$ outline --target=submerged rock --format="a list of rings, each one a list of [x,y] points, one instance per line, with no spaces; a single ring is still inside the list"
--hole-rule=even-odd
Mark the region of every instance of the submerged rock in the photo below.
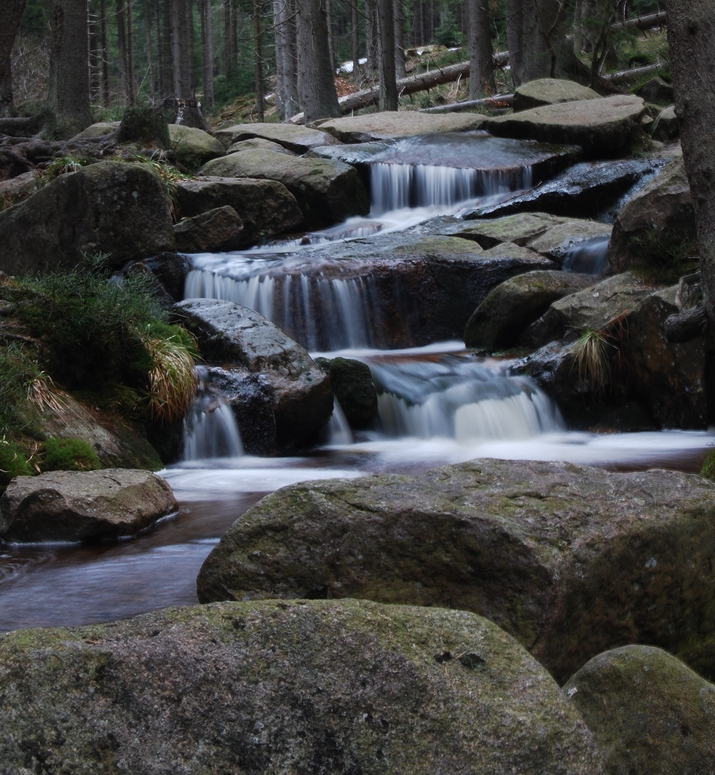
[[[593,90],[578,83],[566,79],[544,78],[524,83],[517,87],[514,93],[513,106],[514,112],[519,112],[542,106],[584,100],[600,99],[600,95]]]
[[[0,270],[13,274],[40,273],[62,267],[66,268],[80,264],[84,255],[107,254],[109,267],[119,267],[130,260],[175,250],[175,242],[168,200],[158,178],[146,165],[115,162],[101,162],[57,178],[27,200],[0,213]]]
[[[505,116],[485,118],[482,127],[498,136],[520,139],[529,139],[560,144],[581,145],[588,154],[610,154],[627,144],[639,126],[646,107],[642,99],[631,95],[616,95],[609,97],[548,105]]]
[[[325,225],[341,221],[352,215],[365,215],[369,210],[368,195],[356,170],[340,162],[323,159],[293,157],[270,151],[255,150],[236,153],[210,162],[202,168],[202,175],[275,180],[285,185],[296,198],[306,221],[310,226]]]
[[[469,320],[465,329],[464,338],[466,347],[486,349],[490,351],[507,348],[514,345],[525,328],[546,312],[552,303],[563,297],[577,292],[595,284],[598,279],[592,275],[584,275],[552,270],[546,270],[526,273],[510,279],[496,287],[479,306]]]
[[[276,432],[276,443],[280,449],[298,447],[312,441],[331,416],[333,407],[333,397],[329,379],[310,357],[308,352],[260,314],[232,302],[207,299],[188,299],[175,305],[174,309],[181,321],[197,338],[202,356],[216,363],[234,363],[253,374],[260,374],[273,391],[273,408]]]
[[[34,477],[16,477],[8,486],[0,500],[0,535],[4,540],[14,542],[73,541],[108,539],[134,535],[178,509],[170,487],[163,479],[147,471],[124,469],[105,469],[97,471],[54,471]]]
[[[339,357],[331,359],[321,358],[317,359],[318,365],[325,370],[329,377],[332,389],[349,424],[354,429],[363,429],[369,426],[376,417],[378,410],[378,401],[377,392],[370,369],[366,364],[355,360]]]
[[[606,774],[611,775],[628,775],[632,773],[698,775],[710,772],[715,758],[715,686],[702,678],[673,656],[660,649],[634,644],[606,652],[593,658],[564,685],[563,691],[585,720],[604,756]]]
[[[712,600],[715,589],[715,485],[695,475],[664,471],[623,474],[563,463],[479,460],[410,476],[372,476],[357,480],[299,484],[283,489],[263,499],[230,528],[206,560],[198,577],[199,600],[328,597],[359,597],[384,602],[460,608],[483,614],[515,636],[562,682],[594,655],[625,642],[644,642],[670,649],[706,675],[715,674],[715,661],[708,647],[713,633]]]
[[[303,223],[303,216],[295,198],[284,185],[276,181],[207,176],[198,179],[181,181],[177,184],[177,196],[182,214],[187,217],[195,216],[219,207],[230,206],[237,212],[244,225],[243,235],[245,245],[295,229]]]
[[[191,218],[185,218],[173,227],[177,242],[177,250],[184,253],[214,252],[236,250],[246,241],[243,237],[243,223],[232,206],[227,205],[206,212]]]
[[[302,154],[317,147],[331,145],[338,142],[333,135],[320,130],[288,123],[249,123],[247,124],[240,124],[216,131],[216,138],[227,148],[235,143],[255,138],[262,139],[278,144],[295,153]]]
[[[119,771],[158,775],[222,773],[360,773],[370,775],[396,773],[468,775],[517,772],[532,775],[601,775],[601,758],[585,725],[550,677],[514,640],[485,619],[462,611],[426,610],[354,601],[303,601],[295,603],[273,602],[225,604],[167,610],[108,625],[59,630],[22,631],[0,637],[0,725],[0,758],[6,771],[71,771],[80,775],[113,775]]]

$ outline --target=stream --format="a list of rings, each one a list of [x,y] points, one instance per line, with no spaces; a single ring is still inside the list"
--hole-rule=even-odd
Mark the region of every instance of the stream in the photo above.
[[[399,350],[387,349],[379,288],[373,283],[368,260],[357,274],[343,251],[360,251],[398,234],[430,234],[430,224],[439,223],[441,232],[459,222],[459,214],[486,202],[497,201],[536,184],[542,153],[534,143],[498,140],[479,134],[468,140],[412,138],[379,150],[371,162],[373,212],[330,229],[235,253],[192,255],[185,296],[230,299],[261,312],[316,355],[353,357],[368,364],[379,391],[379,420],[371,430],[353,434],[337,409],[320,445],[302,457],[259,458],[244,455],[232,412],[227,406],[202,404],[201,392],[188,419],[183,461],[161,472],[173,488],[181,509],[135,539],[102,545],[0,545],[0,629],[83,624],[113,620],[168,606],[196,604],[195,578],[205,558],[229,526],[264,495],[291,483],[389,472],[410,473],[481,457],[565,461],[623,470],[665,467],[694,472],[715,438],[711,433],[677,431],[602,435],[569,431],[552,401],[527,378],[510,376],[508,361],[477,358],[459,342],[432,342]],[[597,239],[580,247],[565,267],[574,271],[603,272],[606,242]]]

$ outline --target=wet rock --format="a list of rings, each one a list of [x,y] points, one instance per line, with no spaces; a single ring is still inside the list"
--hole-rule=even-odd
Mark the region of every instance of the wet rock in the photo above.
[[[340,357],[331,359],[321,358],[316,360],[319,366],[324,369],[329,376],[332,389],[349,424],[354,429],[363,429],[369,426],[376,417],[378,410],[377,390],[373,381],[370,369],[367,365],[359,361]]]
[[[529,139],[559,144],[581,145],[590,155],[610,154],[627,144],[639,126],[645,109],[641,98],[630,95],[616,95],[609,97],[548,105],[505,116],[485,118],[482,127],[498,136],[520,139]]]
[[[72,471],[54,471],[34,477],[16,477],[8,486],[0,500],[0,534],[4,540],[14,542],[61,541],[75,541],[108,539],[134,535],[153,524],[159,519],[179,509],[168,484],[158,476],[144,470],[105,469],[97,471],[78,472]]]
[[[609,249],[609,261],[613,272],[621,272],[632,266],[642,267],[657,275],[675,274],[671,281],[685,273],[683,265],[691,254],[696,240],[694,211],[689,185],[682,158],[678,157],[665,165],[654,178],[650,181],[625,204],[617,216]]]
[[[202,165],[211,160],[223,156],[225,152],[223,145],[213,136],[199,128],[175,124],[169,124],[170,147],[174,152],[178,161],[186,167],[193,170],[197,169]]]
[[[283,146],[276,142],[261,138],[251,138],[253,139],[244,140],[234,143],[227,148],[225,153],[230,154],[242,151],[253,150],[268,150],[289,155],[297,155]]]
[[[521,84],[514,92],[513,108],[515,113],[542,106],[584,100],[600,99],[600,95],[591,89],[575,82],[563,79],[545,78]]]
[[[595,284],[598,280],[593,276],[550,270],[526,273],[510,279],[493,289],[472,315],[467,324],[464,335],[465,345],[470,348],[479,348],[491,351],[508,348],[514,345],[525,328],[546,312],[552,303],[565,296],[575,293]]]
[[[233,207],[227,205],[203,213],[191,218],[185,218],[174,226],[174,233],[176,238],[177,250],[184,253],[217,252],[235,250],[245,243],[243,236],[243,224]]]
[[[648,643],[672,650],[705,675],[715,674],[715,661],[710,647],[713,630],[711,611],[715,583],[714,484],[697,476],[664,470],[623,474],[572,464],[519,461],[478,460],[408,476],[389,475],[289,486],[265,498],[231,526],[204,563],[198,578],[199,600],[282,598],[355,597],[384,602],[458,608],[481,613],[515,636],[561,682],[592,657],[621,643]]]
[[[217,390],[223,399],[233,410],[239,430],[245,454],[266,456],[275,454],[278,449],[276,433],[276,421],[274,411],[274,388],[259,374],[253,374],[244,369],[226,369],[214,366],[207,369],[207,377],[209,384]]]
[[[83,261],[83,255],[107,254],[109,266],[119,267],[130,260],[176,250],[169,204],[159,180],[145,165],[114,162],[101,162],[57,178],[23,203],[0,213],[0,269],[10,274],[25,274],[40,273],[61,267],[75,266]]]
[[[609,240],[612,230],[611,225],[583,219],[568,219],[551,227],[543,234],[532,239],[527,242],[528,247],[562,265],[578,247],[595,239]]]
[[[258,313],[230,302],[207,299],[189,299],[175,305],[175,310],[181,321],[197,338],[202,356],[215,363],[234,363],[254,374],[260,374],[273,391],[273,407],[276,431],[276,443],[280,449],[299,447],[313,440],[322,426],[327,423],[332,413],[333,396],[328,378],[309,356],[306,350]]]
[[[509,198],[503,202],[479,207],[464,215],[467,219],[504,216],[514,213],[542,211],[556,215],[576,217],[598,217],[608,212],[617,205],[621,197],[625,194],[645,176],[655,171],[662,162],[655,160],[636,159],[600,162],[585,162],[572,167],[554,179],[546,182],[524,194]]]
[[[285,185],[295,197],[307,223],[311,226],[326,225],[343,220],[349,216],[366,214],[369,210],[369,202],[366,190],[356,170],[347,165],[322,159],[305,159],[267,151],[254,150],[236,153],[210,162],[202,168],[202,175],[275,180]]]
[[[220,140],[226,148],[240,141],[258,138],[276,143],[295,153],[302,154],[317,147],[335,144],[337,141],[332,135],[320,130],[288,123],[252,123],[237,125],[216,131],[216,138]]]
[[[655,76],[644,83],[635,90],[635,94],[643,99],[648,103],[664,106],[672,105],[674,101],[674,94],[673,85],[665,81],[659,76]]]
[[[643,298],[651,293],[653,289],[628,272],[607,279],[589,288],[562,298],[552,304],[544,315],[527,328],[520,340],[522,344],[538,347],[554,340],[572,341],[585,331],[600,331],[610,322],[634,309]]]
[[[174,253],[163,253],[157,256],[138,262],[130,267],[129,271],[147,271],[152,273],[170,299],[174,302],[181,301],[184,297],[185,278],[189,268],[189,260],[184,256]]]
[[[660,649],[648,646],[632,645],[606,652],[593,658],[565,684],[562,690],[585,720],[605,758],[605,770],[608,775],[629,775],[633,773],[699,775],[710,771],[715,760],[715,686],[702,678],[673,656]]]
[[[3,680],[0,684],[0,758],[9,773],[27,768],[104,775],[122,770],[157,775],[232,772],[359,773],[375,775],[397,772],[419,775],[527,772],[531,775],[599,775],[603,770],[591,734],[548,674],[512,639],[487,620],[462,611],[425,610],[355,601],[304,601],[293,603],[269,601],[182,608],[158,612],[108,625],[59,630],[30,630],[2,636],[0,645]]]
[[[666,337],[665,324],[669,317],[679,312],[676,299],[677,286],[665,291],[650,294],[631,310],[625,321],[627,335],[623,349],[635,392],[649,408],[662,428],[704,429],[709,426],[706,353],[707,349],[702,335],[681,343],[671,342]]]
[[[560,224],[562,220],[546,213],[521,213],[500,218],[481,220],[465,229],[461,229],[456,233],[459,237],[473,240],[486,250],[502,243],[513,243],[520,246],[525,246],[531,241],[541,236],[555,225]]]
[[[114,132],[119,126],[121,122],[99,122],[89,126],[71,139],[72,141],[104,137]]]
[[[430,114],[414,111],[402,111],[400,112],[384,112],[332,119],[321,123],[320,128],[345,143],[355,143],[399,137],[446,132],[459,132],[481,128],[484,118],[478,114],[460,113]]]
[[[674,107],[670,106],[663,109],[658,115],[653,125],[650,130],[650,133],[654,139],[659,141],[668,142],[676,139],[679,135],[680,130],[679,123]]]
[[[269,180],[257,180],[207,176],[198,179],[182,181],[177,184],[177,196],[182,214],[188,218],[222,206],[232,206],[243,222],[244,245],[294,229],[302,224],[303,216],[294,196],[280,182]]]

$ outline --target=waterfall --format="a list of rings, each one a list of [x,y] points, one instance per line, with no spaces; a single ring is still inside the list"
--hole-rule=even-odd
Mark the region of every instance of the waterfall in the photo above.
[[[557,409],[546,395],[527,378],[507,376],[503,366],[488,365],[452,354],[434,361],[394,360],[370,362],[373,378],[380,391],[378,400],[380,417],[384,431],[390,437],[451,438],[463,443],[500,439],[523,439],[536,436],[544,432],[562,430],[564,426]]]
[[[577,243],[569,248],[562,266],[564,271],[596,275],[603,274],[608,267],[608,253],[609,237],[597,237],[592,239]]]
[[[329,446],[352,444],[354,440],[352,432],[346,417],[337,399],[338,398],[334,398],[334,404],[333,413],[327,427],[327,442]]]
[[[216,458],[229,458],[243,456],[243,447],[233,411],[229,405],[224,402],[220,395],[211,389],[207,381],[205,368],[197,367],[198,388],[196,397],[184,423],[184,432],[183,457],[184,461],[195,461]]]

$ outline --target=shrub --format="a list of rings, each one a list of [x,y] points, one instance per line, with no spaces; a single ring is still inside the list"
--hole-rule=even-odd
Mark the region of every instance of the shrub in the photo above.
[[[0,440],[0,490],[4,490],[10,482],[16,476],[31,476],[35,473],[29,464],[22,450],[12,441],[2,437]]]
[[[700,475],[708,479],[715,481],[715,450],[712,450],[705,458],[701,467]]]

